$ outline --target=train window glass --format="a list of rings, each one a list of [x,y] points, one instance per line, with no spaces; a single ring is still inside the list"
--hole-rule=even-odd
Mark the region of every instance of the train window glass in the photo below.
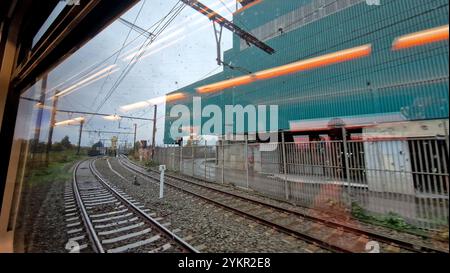
[[[38,43],[45,33],[56,19],[61,12],[67,7],[67,2],[65,1],[59,1],[56,5],[51,13],[38,31],[32,41],[32,49]]]

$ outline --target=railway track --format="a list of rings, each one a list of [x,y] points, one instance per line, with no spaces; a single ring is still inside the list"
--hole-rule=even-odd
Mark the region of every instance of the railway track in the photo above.
[[[72,185],[74,197],[92,249],[96,252],[100,253],[141,252],[158,252],[197,253],[198,251],[162,225],[154,218],[147,211],[144,207],[120,190],[109,184],[100,174],[96,169],[94,163],[96,159],[79,162],[74,168]]]
[[[366,230],[356,227],[335,222],[309,215],[296,211],[280,207],[257,200],[211,187],[198,182],[166,174],[165,183],[174,188],[208,201],[237,214],[254,220],[258,222],[316,245],[322,248],[335,252],[367,252],[378,248],[382,252],[391,252],[395,253],[402,252],[428,252],[435,253],[437,252],[448,253],[443,250],[393,238],[385,235]],[[122,166],[144,177],[155,181],[159,181],[159,176],[152,176],[141,167],[125,157],[121,156],[118,161]],[[159,171],[149,170],[158,175]]]

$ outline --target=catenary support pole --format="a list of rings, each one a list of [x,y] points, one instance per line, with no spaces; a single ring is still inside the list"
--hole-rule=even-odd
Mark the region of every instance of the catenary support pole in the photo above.
[[[134,131],[133,146],[133,151],[135,154],[137,146],[136,143],[137,125],[138,124],[134,123]]]
[[[154,108],[153,124],[152,137],[152,147],[151,158],[153,162],[155,149],[155,145],[156,139],[155,141],[156,135],[156,129],[157,111],[157,106],[155,103]]]
[[[77,151],[77,155],[79,155],[80,154],[81,142],[83,128],[84,120],[81,120],[80,122],[79,135],[78,142]]]
[[[31,156],[33,156],[33,161],[35,160],[34,155],[39,152],[38,151],[39,142],[40,138],[40,134],[42,122],[43,113],[45,101],[45,97],[47,86],[47,75],[45,75],[42,79],[40,96],[39,101],[37,104],[38,108],[38,110],[35,125],[35,130],[34,134],[33,147],[32,151]]]
[[[58,102],[59,97],[58,96],[59,91],[55,91],[55,95],[53,97],[53,102],[52,107],[51,118],[49,126],[48,140],[47,143],[45,160],[46,164],[47,165],[49,161],[49,153],[51,149],[52,145],[52,141],[53,133],[56,121],[56,110]]]

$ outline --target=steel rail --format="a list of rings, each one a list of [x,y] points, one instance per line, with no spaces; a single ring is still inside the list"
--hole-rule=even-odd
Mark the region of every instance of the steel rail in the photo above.
[[[312,216],[301,212],[285,208],[280,207],[275,205],[251,198],[242,196],[238,194],[228,192],[223,190],[217,189],[203,185],[197,182],[182,178],[167,174],[164,175],[173,179],[177,179],[187,183],[191,183],[204,188],[224,194],[226,194],[245,201],[250,202],[275,209],[276,210],[287,213],[302,217],[309,220],[319,222],[330,227],[338,228],[342,228],[347,231],[360,235],[365,235],[371,238],[387,244],[391,244],[393,243],[398,245],[402,248],[414,252],[432,252],[447,253],[437,249],[412,243],[371,231],[364,229],[332,221],[319,217]],[[158,171],[149,169],[153,172],[159,173]]]
[[[351,253],[348,249],[343,248],[328,243],[320,239],[287,227],[270,221],[261,217],[236,208],[230,206],[203,195],[171,183],[169,181],[165,181],[166,184],[176,189],[186,193],[197,197],[207,201],[232,212],[243,217],[248,218],[280,231],[284,233],[302,240],[308,243],[315,245],[332,252]],[[124,166],[133,171],[155,181],[159,181],[160,180],[130,166],[128,166],[125,162]]]
[[[159,231],[167,236],[173,240],[188,252],[195,253],[199,253],[199,251],[168,229],[155,220],[142,210],[128,200],[124,197],[118,192],[110,186],[108,182],[102,177],[100,173],[96,168],[94,163],[97,159],[91,161],[89,166],[91,171],[100,183],[118,198],[137,214],[149,222],[156,227]]]
[[[312,216],[301,212],[281,207],[258,200],[222,190],[210,187],[188,179],[182,178],[168,174],[165,174],[167,177],[196,185],[197,186],[205,188],[212,191],[238,198],[242,200],[274,209],[286,213],[292,214],[312,221],[319,222],[329,227],[340,228],[358,235],[364,235],[383,243],[390,244],[395,244],[404,249],[413,252],[449,253],[436,248],[416,244],[371,231],[332,221],[319,217]],[[126,159],[128,163],[132,164],[137,167],[142,167],[125,157],[121,157]],[[153,172],[159,173],[157,170],[148,169]]]
[[[92,243],[93,248],[95,252],[100,253],[105,253],[105,251],[98,236],[88,215],[87,211],[81,198],[81,197],[77,183],[77,181],[76,174],[80,164],[86,160],[78,162],[74,169],[73,174],[73,189],[76,201],[80,210],[81,215],[86,228],[87,233],[89,238]]]

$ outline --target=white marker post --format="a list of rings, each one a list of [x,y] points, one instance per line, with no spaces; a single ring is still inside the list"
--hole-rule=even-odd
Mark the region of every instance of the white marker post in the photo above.
[[[159,166],[160,176],[160,191],[159,198],[162,199],[163,197],[164,180],[164,171],[166,170],[166,166],[165,165],[161,165]]]

